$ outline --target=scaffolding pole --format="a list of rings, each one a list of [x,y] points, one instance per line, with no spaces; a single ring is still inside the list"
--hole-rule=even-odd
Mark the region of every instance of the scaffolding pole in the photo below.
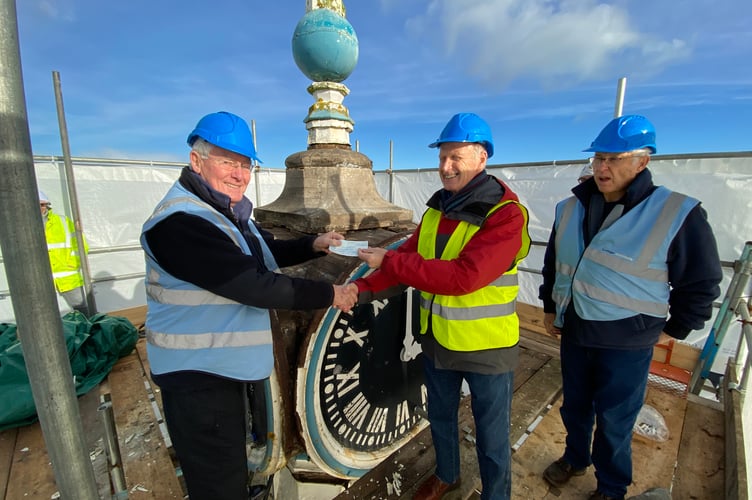
[[[59,72],[53,70],[53,83],[63,156],[67,189],[75,228],[75,236],[84,284],[84,290],[87,306],[88,315],[91,316],[98,312],[92,288],[92,283],[88,259],[85,249],[84,239],[76,186],[71,157],[69,143]]]
[[[64,341],[63,328],[58,308],[39,205],[22,77],[15,0],[0,0],[0,82],[0,243],[17,323],[17,334],[20,339],[34,401],[58,488],[63,499],[95,500],[99,498],[94,474],[85,442],[69,359]]]

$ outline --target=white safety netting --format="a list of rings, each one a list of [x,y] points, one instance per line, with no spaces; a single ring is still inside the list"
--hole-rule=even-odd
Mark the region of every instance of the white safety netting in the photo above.
[[[180,165],[155,162],[73,159],[73,168],[79,211],[84,232],[90,246],[89,267],[98,311],[111,311],[145,304],[143,280],[144,263],[139,241],[141,226],[163,195],[179,175]],[[700,199],[715,232],[721,259],[726,263],[720,303],[733,273],[730,264],[738,258],[745,242],[752,239],[752,225],[749,220],[752,210],[752,153],[734,153],[653,157],[649,167],[656,183]],[[541,305],[537,299],[543,255],[553,221],[555,203],[569,195],[569,191],[576,183],[585,161],[554,162],[489,166],[489,172],[505,181],[518,195],[530,212],[529,228],[534,244],[529,255],[520,265],[520,302]],[[374,172],[378,192],[387,200],[412,210],[414,221],[418,221],[431,194],[441,187],[436,169],[422,170],[402,170]],[[38,185],[52,200],[53,210],[70,214],[70,195],[66,187],[64,163],[59,157],[47,158],[35,157],[35,165]],[[246,194],[256,206],[271,203],[281,194],[285,181],[285,169],[264,169],[255,174]],[[14,322],[11,298],[3,266],[0,270],[0,322]],[[710,320],[703,331],[693,333],[688,341],[700,347],[712,324]],[[730,336],[721,351],[734,349],[737,341]],[[62,298],[59,302],[62,313],[68,310]]]

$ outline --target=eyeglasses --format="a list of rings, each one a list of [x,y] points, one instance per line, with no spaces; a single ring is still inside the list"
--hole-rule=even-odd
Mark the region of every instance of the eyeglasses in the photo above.
[[[253,165],[249,162],[243,162],[222,157],[208,155],[208,157],[224,170],[228,172],[232,171],[238,168],[240,168],[245,171],[250,171]]]
[[[620,156],[609,156],[597,154],[592,157],[592,165],[602,164],[613,165],[621,164],[625,160],[633,158],[645,156],[641,154],[628,154]]]

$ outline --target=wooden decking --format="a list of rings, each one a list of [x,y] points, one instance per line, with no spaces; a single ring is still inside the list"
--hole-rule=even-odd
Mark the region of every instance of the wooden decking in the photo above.
[[[720,406],[673,390],[666,391],[660,384],[651,383],[646,401],[663,415],[669,430],[669,439],[662,443],[639,437],[633,439],[634,481],[628,492],[628,496],[638,495],[652,488],[664,488],[670,490],[674,499],[724,499],[724,457],[723,453],[724,423]],[[559,415],[561,386],[558,358],[524,348],[519,369],[515,373],[515,386],[510,434],[513,445],[512,466],[512,498],[519,499],[571,500],[586,498],[597,486],[591,467],[584,476],[574,478],[564,489],[550,487],[542,478],[543,470],[563,453],[566,434]],[[434,462],[430,429],[426,431],[355,483],[336,499],[371,499],[410,498],[422,480],[433,472]],[[461,435],[466,436],[461,445],[462,475],[463,482],[460,489],[447,495],[446,500],[479,498],[480,484],[473,441],[474,427],[468,401],[461,406],[460,419]]]
[[[121,470],[126,481],[121,496],[127,494],[128,499],[182,499],[185,495],[167,444],[160,429],[163,424],[161,418],[159,395],[152,392],[147,376],[148,370],[143,339],[139,339],[136,350],[118,361],[106,380],[96,389],[79,398],[79,407],[86,440],[101,498],[114,498],[111,478]],[[39,422],[31,425],[0,432],[0,499],[19,500],[31,499],[48,500],[56,498],[57,488]],[[122,465],[114,469],[108,462],[102,411],[98,409],[103,399],[111,399]]]
[[[161,420],[161,402],[158,391],[153,391],[149,380],[144,341],[140,339],[134,352],[120,360],[100,389],[79,398],[82,421],[102,498],[111,498],[111,470],[107,460],[101,413],[97,409],[106,394],[112,401],[125,481],[124,493],[131,499],[157,499],[184,498],[184,492]],[[559,415],[561,385],[556,343],[540,334],[541,325],[527,320],[520,365],[515,373],[511,434],[512,447],[513,498],[560,500],[585,498],[596,485],[592,469],[560,490],[548,486],[541,476],[546,466],[562,454],[565,434]],[[666,392],[652,385],[646,401],[662,413],[669,429],[669,439],[664,444],[636,437],[633,443],[634,480],[628,495],[635,495],[655,486],[670,489],[674,499],[724,499],[724,416],[720,404],[674,392]],[[57,490],[39,424],[0,432],[0,500],[51,499]],[[430,428],[426,430],[335,498],[380,499],[409,498],[423,479],[432,473],[434,465]],[[463,486],[446,497],[450,499],[477,498],[480,487],[474,443],[474,426],[468,400],[463,400],[460,414],[461,450]],[[287,500],[280,492],[276,498]]]

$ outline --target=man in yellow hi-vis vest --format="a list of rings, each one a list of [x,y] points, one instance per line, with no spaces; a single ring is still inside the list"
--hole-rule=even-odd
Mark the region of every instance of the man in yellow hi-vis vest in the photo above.
[[[65,300],[68,305],[88,317],[89,313],[84,288],[84,279],[81,270],[81,260],[79,255],[74,222],[66,215],[53,213],[50,200],[44,192],[39,191],[40,208],[45,227],[45,233],[52,272],[56,290]],[[84,240],[84,251],[88,253],[88,245]]]
[[[415,337],[420,343],[427,397],[427,409],[436,461],[435,471],[415,492],[412,500],[439,500],[448,492],[460,486],[460,445],[458,431],[458,411],[463,381],[467,382],[472,398],[472,410],[476,427],[476,448],[482,485],[481,500],[511,500],[511,448],[509,433],[514,370],[518,363],[519,323],[515,308],[518,291],[517,265],[529,252],[528,213],[516,194],[502,181],[487,173],[485,164],[495,151],[490,126],[475,113],[459,113],[452,117],[431,147],[439,149],[439,174],[443,188],[430,198],[420,224],[411,237],[395,250],[380,248],[359,249],[358,257],[377,271],[347,285],[359,293],[359,303],[367,302],[400,285],[420,290],[420,330]]]

